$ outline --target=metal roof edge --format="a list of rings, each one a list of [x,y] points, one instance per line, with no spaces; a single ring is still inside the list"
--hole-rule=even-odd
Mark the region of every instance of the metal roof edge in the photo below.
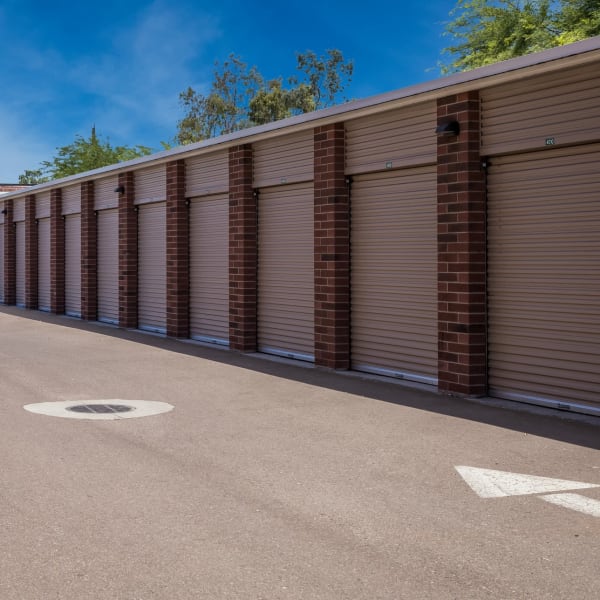
[[[479,82],[478,89],[536,74],[541,74],[550,70],[583,64],[600,58],[600,35],[585,40],[514,58],[471,70],[457,73],[385,93],[341,104],[320,110],[245,129],[228,134],[171,149],[37,185],[24,190],[4,194],[0,201],[26,196],[68,185],[143,167],[156,165],[184,156],[189,157],[205,153],[219,148],[226,149],[234,145],[247,143],[339,121],[341,115],[345,115],[347,120],[405,105],[471,89]],[[540,65],[549,68],[539,69]]]

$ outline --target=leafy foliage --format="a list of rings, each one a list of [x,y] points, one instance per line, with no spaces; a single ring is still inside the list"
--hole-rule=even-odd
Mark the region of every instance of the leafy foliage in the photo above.
[[[56,149],[58,154],[49,161],[43,161],[40,169],[32,170],[26,170],[19,178],[19,183],[26,184],[37,184],[87,171],[144,156],[152,152],[151,148],[139,145],[134,147],[122,146],[112,147],[108,140],[102,140],[96,134],[95,127],[92,127],[91,134],[87,139],[77,135],[73,143]]]
[[[453,60],[441,66],[444,73],[467,70],[586,38],[600,33],[600,0],[459,0],[450,15],[455,18],[446,25],[446,34],[458,42],[444,49],[444,53],[451,55]]]
[[[209,93],[205,95],[189,88],[180,94],[180,101],[186,115],[177,124],[176,144],[186,144],[281,119],[294,115],[313,111],[337,103],[353,73],[353,61],[345,61],[340,50],[328,50],[324,56],[317,56],[312,50],[297,55],[297,69],[300,74],[287,78],[287,88],[282,77],[266,81],[255,66],[250,67],[239,57],[232,54],[225,62],[215,64],[214,78]]]

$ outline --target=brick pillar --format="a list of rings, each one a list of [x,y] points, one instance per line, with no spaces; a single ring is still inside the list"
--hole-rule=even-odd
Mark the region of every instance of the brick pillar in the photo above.
[[[51,255],[50,259],[51,275],[51,312],[55,314],[63,314],[65,310],[65,233],[64,220],[62,214],[62,193],[61,189],[52,189],[51,194]]]
[[[485,176],[480,157],[480,105],[478,91],[463,93],[438,100],[438,122],[458,121],[460,128],[460,134],[438,137],[438,338],[439,350],[438,374],[440,391],[471,396],[484,395],[487,389],[486,342],[486,207]]]
[[[167,336],[181,338],[189,338],[189,213],[185,195],[185,160],[177,160],[167,163],[167,215],[166,220],[167,236],[166,245],[167,259]]]
[[[36,195],[30,195],[25,198],[25,306],[29,309],[38,309],[38,236],[36,218]]]
[[[97,320],[97,231],[96,214],[94,208],[94,181],[86,181],[81,184],[81,317],[85,320]]]
[[[350,360],[350,222],[349,192],[344,173],[345,161],[345,131],[343,122],[316,128],[314,132],[314,228],[315,324],[315,364],[335,369],[348,369]]]
[[[257,199],[252,190],[252,149],[249,144],[232,147],[229,151],[229,289],[230,293],[229,308],[230,349],[248,352],[256,351],[257,345]]]
[[[13,223],[13,200],[4,200],[4,209],[6,213],[4,217],[4,304],[13,306],[16,302],[16,234],[15,227]]]
[[[118,185],[124,187],[124,192],[119,194],[119,326],[126,328],[136,328],[138,319],[137,313],[138,303],[138,279],[137,275],[138,263],[138,226],[137,211],[134,205],[134,172],[129,172],[119,173]]]

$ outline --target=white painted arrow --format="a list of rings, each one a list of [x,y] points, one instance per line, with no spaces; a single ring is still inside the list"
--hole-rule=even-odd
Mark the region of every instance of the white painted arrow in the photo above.
[[[536,494],[546,494],[553,492],[600,487],[600,485],[567,480],[536,476],[465,466],[455,466],[456,469],[470,487],[482,498],[494,498],[510,496]]]

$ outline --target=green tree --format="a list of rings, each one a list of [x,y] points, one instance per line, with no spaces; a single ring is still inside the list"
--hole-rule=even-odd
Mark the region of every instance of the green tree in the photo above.
[[[26,170],[19,178],[19,182],[42,183],[53,179],[57,179],[83,172],[129,160],[138,157],[147,155],[152,152],[151,148],[139,145],[134,147],[122,146],[113,147],[108,140],[104,140],[98,137],[94,126],[91,131],[91,135],[87,139],[77,135],[73,143],[56,149],[58,154],[49,161],[43,161],[39,170]]]
[[[45,176],[42,169],[36,169],[34,170],[25,170],[23,174],[19,175],[18,180],[19,185],[36,185],[47,182],[49,179],[49,177]]]
[[[184,111],[184,117],[178,122],[175,143],[186,144],[277,120],[328,106],[343,100],[341,96],[353,73],[353,63],[345,60],[340,50],[327,50],[326,54],[320,57],[310,51],[296,55],[299,74],[288,78],[285,85],[282,77],[266,81],[256,67],[250,67],[239,57],[231,54],[225,62],[215,64],[214,78],[209,92],[205,95],[189,88],[180,94],[180,102]]]
[[[600,34],[600,0],[562,0],[562,8],[556,19],[557,25],[561,32],[558,36],[558,41],[560,45],[582,40]]]
[[[453,19],[447,24],[445,34],[451,37],[456,43],[444,49],[444,53],[451,56],[450,61],[441,65],[443,73],[467,70],[586,38],[600,33],[600,0],[459,0],[450,14]]]

